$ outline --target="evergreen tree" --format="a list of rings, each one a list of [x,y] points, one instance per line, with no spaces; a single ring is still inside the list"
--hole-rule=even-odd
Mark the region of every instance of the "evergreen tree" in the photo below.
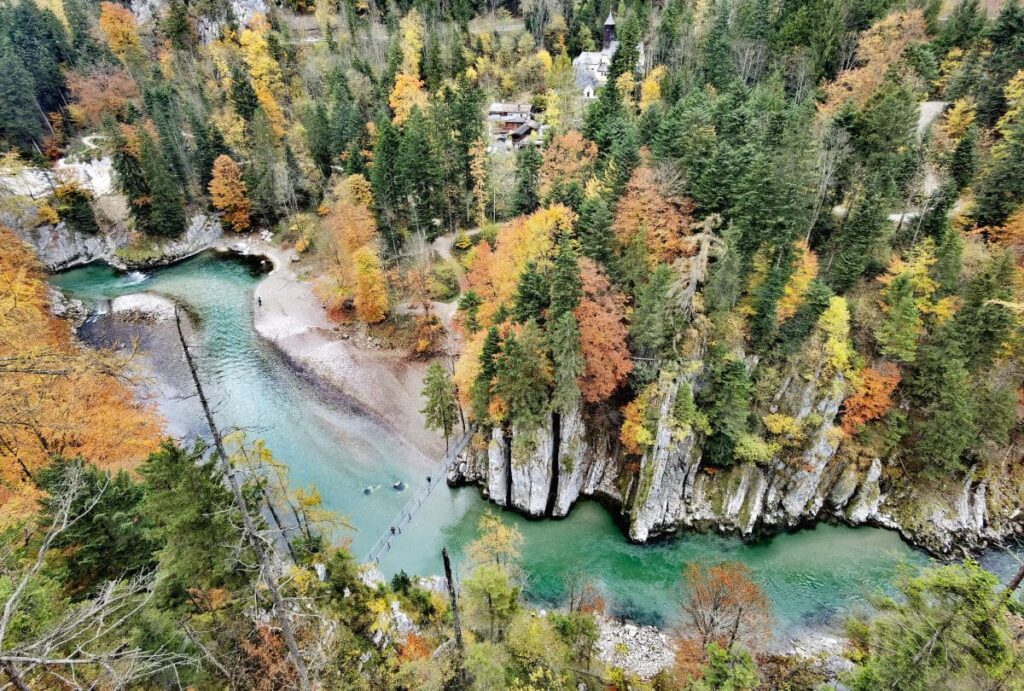
[[[37,114],[35,98],[35,85],[33,77],[5,38],[0,37],[0,71],[4,76],[0,83],[0,136],[13,145],[27,151],[32,150],[33,146],[42,140],[42,125]]]
[[[244,180],[251,206],[251,215],[263,225],[270,226],[276,221],[280,202],[275,183],[275,169],[278,164],[278,156],[271,123],[261,107],[254,112],[251,126],[252,132],[252,143],[250,161],[244,172]]]
[[[515,214],[530,214],[539,207],[539,170],[543,160],[536,148],[529,144],[520,149],[517,155],[517,160],[513,201],[513,210]]]
[[[198,445],[189,450],[182,449],[168,441],[155,453],[150,456],[138,471],[144,480],[146,491],[142,514],[152,527],[147,531],[148,537],[162,545],[157,555],[161,577],[156,586],[157,596],[170,606],[185,604],[191,588],[236,587],[251,580],[253,574],[241,564],[253,561],[236,528],[240,518],[221,472],[219,463],[203,462],[204,448]]]
[[[961,191],[971,183],[977,168],[978,155],[977,151],[978,127],[972,124],[964,133],[950,157],[949,164],[950,175],[956,184],[956,191]]]
[[[795,354],[813,330],[818,322],[819,318],[828,306],[833,294],[832,290],[823,282],[819,280],[813,280],[808,286],[801,304],[794,315],[783,323],[779,333],[781,349],[786,354]]]
[[[370,178],[377,224],[385,240],[385,247],[396,253],[400,244],[400,238],[396,227],[400,205],[400,186],[398,176],[398,162],[401,137],[388,118],[378,121],[376,141],[373,154],[373,166]]]
[[[425,407],[420,411],[424,416],[425,424],[428,429],[441,430],[444,436],[447,452],[450,437],[458,420],[459,412],[455,385],[449,372],[438,362],[433,362],[429,367],[424,379],[424,386],[422,394],[425,400]]]
[[[143,127],[138,129],[138,134],[140,157],[140,165],[145,177],[147,187],[149,191],[149,200],[145,230],[150,233],[161,236],[177,236],[185,229],[184,203],[180,190],[169,166],[147,130]]]
[[[41,489],[49,494],[41,500],[41,518],[44,526],[56,519],[59,508],[54,498],[67,483],[71,474],[80,474],[82,487],[73,500],[73,515],[82,517],[59,534],[52,548],[69,552],[62,565],[62,578],[76,599],[90,595],[107,582],[134,576],[155,566],[154,556],[160,544],[151,540],[151,524],[139,515],[146,491],[123,471],[116,474],[102,471],[81,461],[57,458],[51,465],[37,474],[36,479]]]
[[[319,102],[306,110],[304,121],[308,149],[310,156],[325,177],[329,177],[331,173],[331,165],[333,161],[335,151],[332,140],[331,131],[326,109],[323,104]]]
[[[735,445],[748,431],[748,420],[750,413],[750,403],[753,387],[744,362],[718,345],[712,347],[709,368],[709,387],[698,396],[698,402],[706,414],[711,431],[705,443],[704,458],[711,466],[726,466],[735,463],[734,451]]]
[[[57,203],[57,212],[70,228],[80,233],[91,235],[98,233],[100,229],[90,202],[92,194],[75,183],[59,186],[55,191],[54,196]]]
[[[783,295],[786,283],[793,270],[792,253],[793,245],[786,245],[778,251],[779,259],[774,261],[764,280],[755,291],[753,303],[754,311],[750,324],[750,339],[754,347],[764,352],[774,343],[778,331],[777,314],[778,301]]]
[[[549,319],[553,321],[565,313],[573,311],[577,306],[582,295],[581,277],[577,254],[573,241],[569,236],[563,235],[559,239],[550,288],[550,310]]]
[[[470,334],[474,334],[480,327],[478,321],[478,309],[483,304],[481,299],[475,291],[471,290],[466,290],[460,298],[458,308],[463,314],[463,324]]]
[[[200,118],[196,113],[192,112],[188,115],[194,142],[193,157],[193,168],[198,171],[200,185],[204,190],[208,186],[214,162],[218,157],[228,153],[228,149],[219,129]]]
[[[830,286],[838,293],[843,293],[850,289],[867,267],[872,246],[879,236],[886,220],[881,200],[872,189],[852,212],[839,238],[829,277]]]
[[[40,113],[59,112],[66,103],[64,69],[71,56],[71,48],[63,25],[50,9],[42,9],[34,2],[21,2],[0,7],[0,35],[6,35],[10,48],[20,61],[22,68],[31,74],[35,103],[29,113]],[[5,81],[10,77],[10,72],[4,72]],[[19,82],[24,80],[19,75]]]
[[[579,404],[581,395],[577,381],[584,371],[584,363],[578,326],[575,318],[570,311],[563,311],[553,318],[548,331],[548,338],[553,364],[553,389],[551,399],[551,406],[553,410],[564,413],[573,410]]]
[[[972,395],[972,386],[964,360],[954,334],[946,327],[941,327],[928,342],[919,347],[915,370],[909,383],[909,389],[916,404],[910,427],[911,455],[929,474],[938,475],[960,471],[964,468],[963,455],[977,439],[975,428],[976,411]]]
[[[669,293],[673,276],[671,269],[667,265],[659,264],[651,274],[649,280],[641,289],[637,297],[636,306],[632,315],[629,330],[634,352],[649,354],[661,354],[666,353],[673,340],[676,330],[669,299]]]
[[[875,334],[881,350],[885,355],[907,363],[914,362],[917,351],[917,340],[923,325],[915,299],[913,284],[907,274],[900,274],[886,288],[885,295],[888,311]]]
[[[497,328],[492,326],[487,331],[480,355],[480,370],[472,386],[470,394],[472,410],[474,419],[481,423],[485,422],[489,416],[488,409],[491,398],[491,387],[497,371],[496,357],[501,353],[501,346]]]
[[[1004,90],[1006,84],[1015,73],[1024,67],[1024,10],[1018,0],[1012,0],[1003,4],[999,15],[985,35],[989,45],[987,54],[983,61],[982,68],[976,76],[977,114],[981,123],[987,126],[993,126],[1006,111],[1007,105]]]
[[[247,122],[251,122],[259,105],[256,94],[247,74],[237,65],[233,65],[231,69],[231,101],[237,113]]]
[[[519,323],[525,323],[531,320],[543,321],[543,316],[548,307],[550,300],[548,281],[538,268],[536,262],[529,262],[521,273],[513,301],[512,316]]]
[[[548,402],[548,387],[551,382],[551,367],[541,333],[535,322],[527,322],[519,334],[509,333],[502,346],[501,356],[498,360],[494,384],[494,392],[504,404],[508,419],[526,429],[534,428],[543,422]]]
[[[977,191],[973,216],[978,225],[995,227],[1003,225],[1013,210],[1024,201],[1024,119],[1012,129],[1010,138],[1003,142],[1004,149],[995,156],[993,164],[977,185]]]
[[[442,217],[439,207],[439,196],[442,185],[437,176],[440,168],[429,138],[427,120],[417,106],[412,112],[403,129],[397,155],[397,170],[405,213],[405,221],[409,227],[423,234],[429,239],[433,239],[442,229],[436,224]]]
[[[609,266],[612,258],[613,235],[611,230],[613,217],[607,203],[600,197],[586,198],[580,206],[578,219],[576,225],[576,233],[579,238],[582,254],[592,259],[602,265]]]
[[[176,50],[186,51],[191,49],[196,41],[196,35],[188,16],[188,8],[183,0],[170,0],[164,15],[160,22],[160,29],[167,37]]]
[[[129,208],[138,229],[143,230],[148,226],[150,206],[147,202],[150,192],[140,160],[130,151],[127,142],[120,129],[111,119],[107,118],[104,123],[104,128],[112,150],[111,159],[118,187],[128,200]]]
[[[709,279],[703,291],[704,301],[710,313],[718,312],[722,313],[730,311],[739,299],[742,289],[742,275],[743,257],[739,248],[741,232],[738,227],[731,225],[726,229],[723,238],[723,249],[718,259],[712,267]],[[812,322],[809,328],[814,326]]]
[[[998,353],[1009,336],[1014,323],[1014,316],[1007,304],[1013,300],[1013,262],[1009,254],[1003,253],[990,260],[978,276],[973,279],[964,289],[961,296],[962,305],[954,320],[954,326],[963,355],[972,368],[987,366]]]

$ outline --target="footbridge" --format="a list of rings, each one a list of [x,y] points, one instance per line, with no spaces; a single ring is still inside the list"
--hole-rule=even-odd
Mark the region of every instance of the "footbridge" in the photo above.
[[[453,445],[443,459],[430,469],[427,475],[430,479],[426,484],[419,487],[403,506],[398,514],[386,528],[383,533],[374,544],[363,561],[378,563],[381,556],[387,553],[395,542],[401,535],[401,529],[411,523],[416,513],[428,498],[435,486],[445,483],[448,471],[468,444],[474,431],[470,429]]]

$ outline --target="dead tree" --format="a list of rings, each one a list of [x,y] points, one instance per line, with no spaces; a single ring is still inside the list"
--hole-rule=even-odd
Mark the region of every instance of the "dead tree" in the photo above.
[[[261,576],[270,594],[277,622],[289,652],[289,657],[295,669],[299,685],[304,691],[309,688],[308,676],[293,631],[285,602],[280,593],[275,573],[275,566],[272,551],[267,549],[257,531],[242,492],[241,486],[231,466],[225,450],[222,436],[214,421],[211,409],[200,379],[197,368],[183,333],[179,311],[175,308],[175,320],[180,343],[203,410],[206,421],[214,441],[214,445],[243,523],[244,538],[248,541],[260,565]]]

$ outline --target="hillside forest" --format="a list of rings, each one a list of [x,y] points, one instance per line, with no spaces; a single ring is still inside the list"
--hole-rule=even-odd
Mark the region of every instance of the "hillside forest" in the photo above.
[[[1024,689],[1024,612],[1017,593],[968,557],[977,549],[1020,533],[1024,483],[1024,10],[1017,0],[359,0],[152,0],[0,0],[0,644],[0,688],[661,689],[811,689],[839,682],[852,689]],[[370,574],[348,549],[346,520],[323,507],[315,488],[299,488],[261,440],[210,426],[208,442],[167,439],[157,412],[132,394],[145,374],[133,352],[86,348],[59,309],[32,240],[54,232],[84,243],[117,237],[116,259],[130,266],[156,265],[173,243],[187,243],[205,218],[229,239],[261,234],[296,252],[318,299],[338,323],[359,325],[431,366],[424,387],[425,424],[453,441],[467,426],[471,469],[504,452],[510,478],[547,447],[544,486],[528,499],[498,496],[486,469],[461,479],[490,487],[488,499],[536,516],[552,516],[571,473],[607,468],[594,495],[620,507],[629,537],[641,541],[679,527],[647,515],[663,488],[665,458],[680,458],[711,507],[692,527],[716,529],[739,476],[798,483],[836,464],[856,488],[870,474],[877,489],[870,521],[805,501],[787,517],[765,517],[745,503],[734,525],[784,528],[825,517],[897,528],[912,542],[952,561],[905,574],[844,627],[848,667],[831,677],[814,661],[767,647],[771,610],[752,574],[737,563],[697,564],[678,576],[681,628],[670,632],[675,662],[648,679],[598,658],[601,597],[580,574],[564,607],[542,612],[527,600],[521,534],[487,513],[457,582]],[[528,104],[536,125],[524,143],[496,136],[490,112],[503,102]],[[934,530],[966,484],[991,528]],[[582,93],[575,58],[601,51],[612,16],[616,40],[593,98]],[[115,195],[101,195],[67,169],[109,159]],[[452,251],[440,259],[430,249],[447,237]],[[585,443],[564,441],[577,421]]]

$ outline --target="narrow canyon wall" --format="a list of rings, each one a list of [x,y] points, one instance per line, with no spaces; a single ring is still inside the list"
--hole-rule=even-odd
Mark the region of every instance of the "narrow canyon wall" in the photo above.
[[[1022,496],[1004,497],[998,506],[991,499],[989,480],[970,477],[942,487],[908,485],[879,458],[856,464],[837,452],[844,439],[835,425],[843,397],[843,375],[823,377],[821,371],[784,377],[771,410],[790,416],[807,429],[805,442],[762,464],[744,463],[725,468],[707,468],[701,464],[703,436],[693,428],[681,433],[671,417],[680,386],[694,385],[694,375],[678,375],[663,385],[652,446],[638,459],[625,457],[617,441],[604,434],[591,434],[580,411],[572,411],[535,430],[493,428],[486,433],[487,444],[471,445],[449,476],[450,484],[478,483],[491,501],[533,517],[564,517],[581,497],[595,497],[619,510],[630,540],[640,542],[684,530],[711,530],[746,536],[768,534],[811,524],[818,520],[835,520],[854,525],[873,525],[899,530],[908,540],[938,555],[977,548],[1019,532]]]

